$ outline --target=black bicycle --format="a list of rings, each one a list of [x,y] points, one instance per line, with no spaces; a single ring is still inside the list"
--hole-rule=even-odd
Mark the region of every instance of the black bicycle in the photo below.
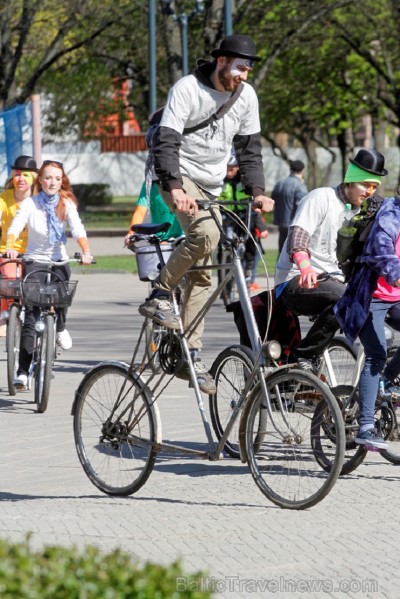
[[[26,275],[21,283],[21,293],[24,306],[37,309],[35,328],[35,340],[32,360],[28,374],[28,389],[32,388],[32,381],[34,381],[34,399],[39,413],[44,413],[48,405],[53,365],[57,355],[56,337],[57,321],[57,308],[65,308],[71,306],[78,282],[74,280],[65,281],[53,271],[54,267],[64,265],[73,262],[80,262],[80,258],[74,258],[63,261],[44,261],[40,269],[32,271]]]

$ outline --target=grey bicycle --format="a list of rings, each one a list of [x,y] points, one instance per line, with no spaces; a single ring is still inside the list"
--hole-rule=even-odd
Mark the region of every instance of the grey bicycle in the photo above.
[[[233,240],[231,245],[232,261],[222,267],[230,269],[195,320],[202,319],[221,293],[227,282],[234,276],[243,307],[251,340],[254,359],[248,370],[240,395],[219,442],[215,443],[191,360],[187,332],[182,328],[173,332],[163,348],[160,373],[147,376],[135,364],[135,359],[130,363],[107,361],[96,366],[85,375],[76,392],[72,409],[75,441],[78,457],[85,472],[93,484],[103,492],[110,495],[127,495],[137,492],[145,483],[153,469],[157,455],[162,450],[177,452],[215,461],[219,459],[235,422],[239,419],[239,440],[241,461],[248,464],[253,480],[266,497],[280,507],[290,509],[306,509],[321,501],[332,489],[341,471],[345,442],[343,421],[338,404],[329,387],[314,375],[292,368],[279,368],[276,362],[279,352],[277,343],[273,341],[263,344],[256,325],[241,263]],[[158,403],[166,388],[184,362],[188,365],[191,382],[208,444],[208,451],[194,449],[163,442]],[[332,444],[329,435],[324,439],[320,426],[318,433],[323,452],[328,454],[333,466],[327,472],[317,460],[313,439],[320,420],[314,416],[319,404],[330,414],[336,442]],[[198,203],[208,210],[218,224],[213,202],[203,200]],[[178,307],[174,298],[175,314],[179,316]]]

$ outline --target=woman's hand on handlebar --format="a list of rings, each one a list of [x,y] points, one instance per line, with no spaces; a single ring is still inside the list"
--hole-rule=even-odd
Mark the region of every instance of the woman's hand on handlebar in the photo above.
[[[88,253],[83,253],[81,257],[81,263],[87,265],[92,263],[94,259],[92,255]]]
[[[273,199],[263,195],[259,195],[254,197],[254,202],[253,206],[255,211],[260,212],[269,212],[273,211],[275,203]]]
[[[195,199],[186,194],[183,189],[172,189],[171,192],[171,197],[173,202],[174,208],[177,212],[182,212],[190,216],[196,217],[198,214],[198,207]]]
[[[18,251],[14,249],[6,249],[5,255],[6,253],[7,258],[14,260],[16,260],[18,257]]]

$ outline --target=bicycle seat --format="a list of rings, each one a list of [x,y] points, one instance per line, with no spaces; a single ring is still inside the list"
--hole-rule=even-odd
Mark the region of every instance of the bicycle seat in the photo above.
[[[134,233],[148,235],[154,235],[158,233],[167,231],[170,227],[170,223],[166,222],[160,224],[156,223],[146,223],[131,225],[131,229]]]

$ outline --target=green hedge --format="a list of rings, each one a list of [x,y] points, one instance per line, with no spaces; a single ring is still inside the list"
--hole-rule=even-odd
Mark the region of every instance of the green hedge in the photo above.
[[[93,184],[77,184],[73,185],[73,191],[78,200],[80,210],[84,210],[86,206],[98,206],[111,205],[113,197],[110,191],[109,184],[95,183]]]
[[[0,598],[5,599],[163,599],[210,599],[210,592],[202,590],[202,579],[204,575],[200,572],[190,575],[184,573],[178,561],[166,567],[150,563],[139,565],[133,562],[128,554],[118,550],[106,554],[91,546],[86,547],[83,553],[74,548],[65,548],[50,546],[41,551],[32,551],[28,537],[25,542],[13,544],[0,540]]]

